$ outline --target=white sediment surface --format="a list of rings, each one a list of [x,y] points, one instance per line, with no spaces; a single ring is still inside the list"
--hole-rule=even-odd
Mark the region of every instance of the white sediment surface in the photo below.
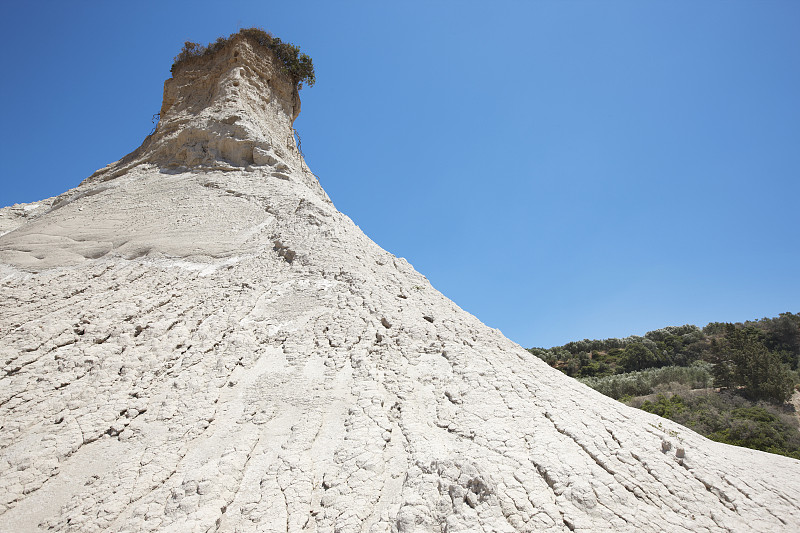
[[[0,531],[397,532],[626,531],[630,532],[800,531],[800,461],[715,443],[667,420],[622,405],[559,373],[448,300],[406,262],[381,249],[333,206],[295,147],[291,126],[300,106],[293,83],[276,67],[273,56],[240,39],[216,55],[183,66],[167,81],[160,125],[139,149],[57,198],[0,210],[0,373]]]

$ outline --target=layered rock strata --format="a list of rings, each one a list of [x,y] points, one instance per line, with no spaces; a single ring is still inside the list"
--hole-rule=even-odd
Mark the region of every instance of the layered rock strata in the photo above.
[[[0,531],[432,532],[487,531],[796,531],[800,525],[800,461],[715,443],[669,421],[619,404],[562,375],[449,301],[405,261],[381,249],[331,203],[295,147],[291,126],[300,108],[296,92],[270,53],[239,37],[217,55],[183,65],[165,85],[161,123],[140,148],[54,200],[0,210]]]

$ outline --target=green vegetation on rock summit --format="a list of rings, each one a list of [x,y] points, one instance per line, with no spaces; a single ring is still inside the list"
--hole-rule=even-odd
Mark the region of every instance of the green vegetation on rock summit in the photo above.
[[[285,72],[291,76],[298,90],[305,84],[312,87],[315,82],[315,74],[312,60],[306,53],[301,53],[299,47],[293,44],[284,42],[263,29],[254,27],[242,29],[238,32],[227,37],[220,37],[215,41],[204,46],[198,43],[186,41],[181,51],[175,58],[171,70],[173,74],[179,67],[195,58],[212,56],[221,50],[228,44],[238,37],[247,39],[261,47],[271,50],[283,64]]]

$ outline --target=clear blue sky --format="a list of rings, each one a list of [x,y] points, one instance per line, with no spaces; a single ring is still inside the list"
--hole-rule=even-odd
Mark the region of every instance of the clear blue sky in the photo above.
[[[61,193],[103,166],[135,149],[152,128],[151,116],[159,111],[164,80],[184,39],[206,43],[243,27],[260,26],[297,45],[314,58],[318,84],[302,91],[303,113],[296,122],[308,162],[335,203],[383,248],[407,259],[446,296],[525,347],[560,345],[573,339],[626,336],[669,325],[746,320],[800,309],[800,2],[796,1],[553,1],[541,2],[2,2],[3,63],[0,205],[28,202]]]

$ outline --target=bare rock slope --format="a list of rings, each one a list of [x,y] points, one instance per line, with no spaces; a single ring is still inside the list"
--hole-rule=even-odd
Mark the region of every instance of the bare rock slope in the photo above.
[[[300,106],[294,86],[270,53],[238,37],[218,54],[183,65],[165,85],[162,119],[156,131],[131,155],[95,173],[74,190],[34,206],[0,209],[0,531],[396,532],[521,531],[797,531],[800,526],[800,461],[715,443],[669,421],[621,405],[560,374],[442,296],[405,261],[382,250],[334,207],[296,149],[291,126]]]

